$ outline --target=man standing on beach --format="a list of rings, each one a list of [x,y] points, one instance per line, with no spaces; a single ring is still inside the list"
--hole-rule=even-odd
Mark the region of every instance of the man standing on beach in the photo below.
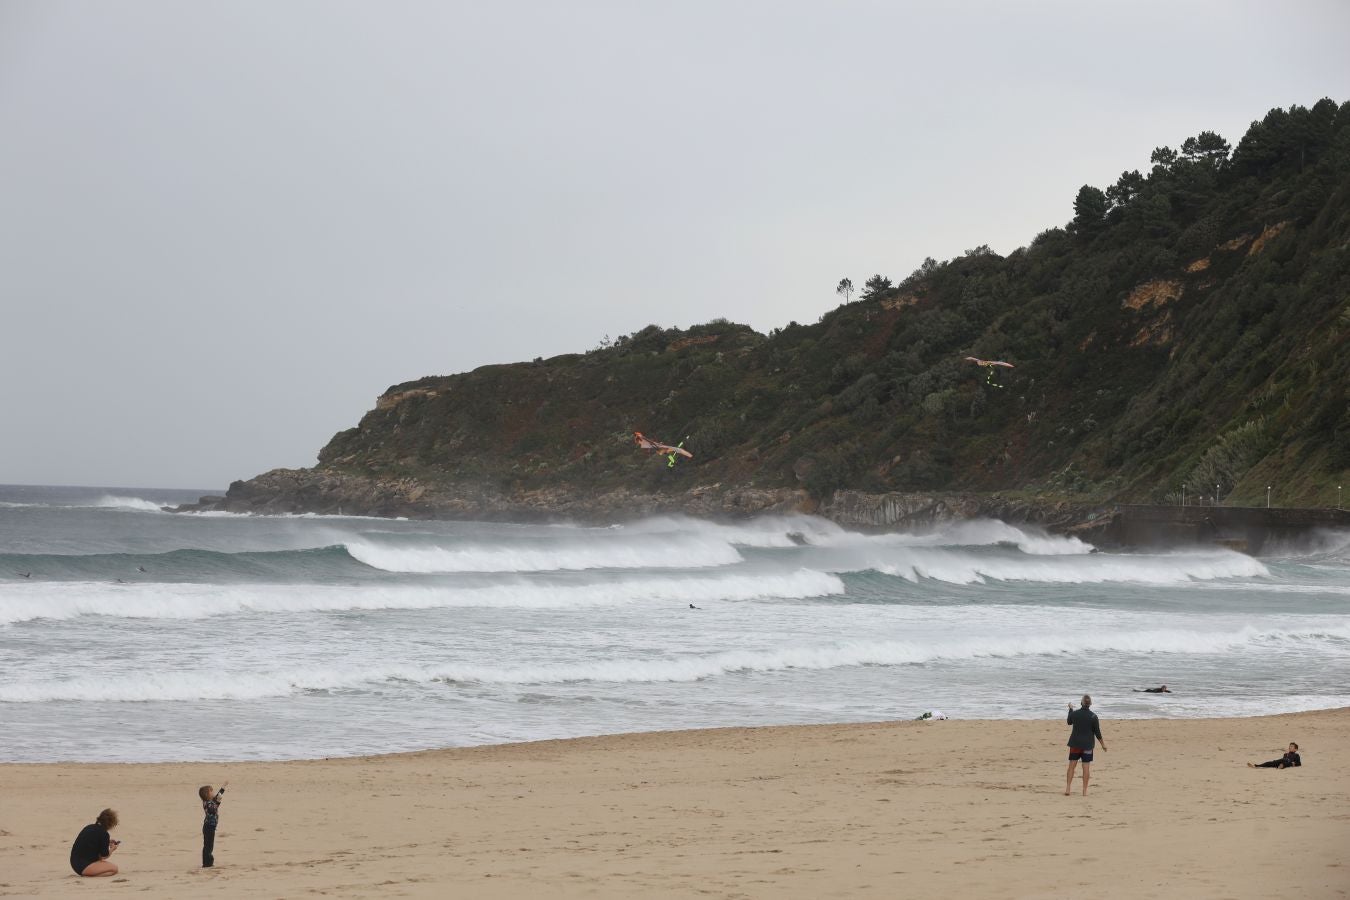
[[[1090,710],[1092,698],[1085,694],[1082,698],[1080,708],[1076,711],[1070,703],[1068,709],[1067,723],[1072,729],[1068,742],[1069,754],[1065,795],[1070,795],[1076,767],[1081,760],[1083,766],[1082,781],[1083,785],[1082,792],[1085,796],[1088,792],[1090,773],[1090,766],[1093,759],[1094,741],[1100,741],[1102,750],[1107,750],[1097,715]]]

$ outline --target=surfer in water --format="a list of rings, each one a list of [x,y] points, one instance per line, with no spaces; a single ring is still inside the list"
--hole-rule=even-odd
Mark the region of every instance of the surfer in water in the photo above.
[[[19,576],[26,579],[31,578],[31,572],[18,573],[14,573]]]
[[[1171,693],[1170,689],[1164,684],[1156,688],[1134,689],[1134,692],[1157,693]]]
[[[688,608],[695,610],[700,610],[701,608],[694,605],[694,604],[690,603]]]

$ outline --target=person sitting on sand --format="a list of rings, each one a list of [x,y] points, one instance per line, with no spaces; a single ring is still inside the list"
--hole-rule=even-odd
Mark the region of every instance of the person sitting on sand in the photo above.
[[[102,810],[98,816],[96,822],[85,826],[74,841],[70,854],[70,864],[76,874],[85,877],[111,876],[119,872],[118,866],[108,861],[108,857],[119,846],[120,841],[110,838],[109,831],[118,824],[117,812],[109,808]]]
[[[1171,693],[1170,689],[1164,684],[1156,688],[1134,689],[1135,692],[1158,693]]]
[[[1288,747],[1288,751],[1279,759],[1273,760],[1258,764],[1246,763],[1249,768],[1272,768],[1283,769],[1293,767],[1301,767],[1301,758],[1298,752],[1298,743],[1291,742]]]

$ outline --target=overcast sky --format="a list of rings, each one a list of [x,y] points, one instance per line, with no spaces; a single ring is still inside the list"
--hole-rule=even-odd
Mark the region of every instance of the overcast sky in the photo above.
[[[607,2],[175,2],[0,0],[0,482],[216,488],[276,466],[307,466],[334,432],[354,425],[387,386],[417,377],[583,350],[651,323],[683,327],[723,316],[765,330],[833,309],[839,278],[904,277],[929,255],[943,260],[983,243],[1004,254],[1068,219],[1081,184],[1108,185],[1125,169],[1147,169],[1150,150],[1213,129],[1233,142],[1271,107],[1350,99],[1350,4],[1342,0],[1062,2]]]

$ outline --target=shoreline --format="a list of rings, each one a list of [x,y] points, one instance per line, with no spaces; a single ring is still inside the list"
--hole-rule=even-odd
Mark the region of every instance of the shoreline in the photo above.
[[[0,763],[1,896],[77,896],[88,887],[65,864],[71,838],[106,805],[120,811],[122,847],[114,857],[124,870],[103,888],[151,896],[276,897],[322,892],[345,897],[410,896],[524,897],[547,891],[562,897],[706,897],[1043,896],[1090,883],[1094,894],[1113,897],[1266,896],[1273,892],[1312,898],[1350,896],[1350,819],[1343,807],[1350,785],[1350,707],[1246,718],[1113,720],[1102,712],[1108,751],[1097,754],[1090,796],[1063,796],[1067,729],[1061,720],[967,720],[747,727],[627,734],[299,761],[207,763]],[[229,779],[213,869],[197,868],[201,816],[196,786]],[[1305,767],[1287,772],[1247,769],[1245,762],[1274,758],[1289,740],[1300,743]]]
[[[215,766],[299,764],[351,760],[381,760],[426,754],[449,753],[589,741],[615,740],[658,735],[678,735],[693,732],[709,734],[730,731],[754,731],[886,725],[892,726],[919,720],[906,718],[828,722],[798,722],[730,725],[712,725],[534,738],[490,743],[438,746],[370,752],[339,753],[327,756],[308,756],[253,758],[138,760],[0,760],[0,767],[85,766]],[[1266,719],[1343,711],[1350,715],[1350,706],[1331,706],[1280,712],[1198,717],[1121,716],[1113,718],[1112,722],[1209,722]],[[1046,722],[1044,718],[993,717],[985,718],[952,716],[943,721],[1012,725]],[[1094,694],[1100,705],[1105,695]]]

